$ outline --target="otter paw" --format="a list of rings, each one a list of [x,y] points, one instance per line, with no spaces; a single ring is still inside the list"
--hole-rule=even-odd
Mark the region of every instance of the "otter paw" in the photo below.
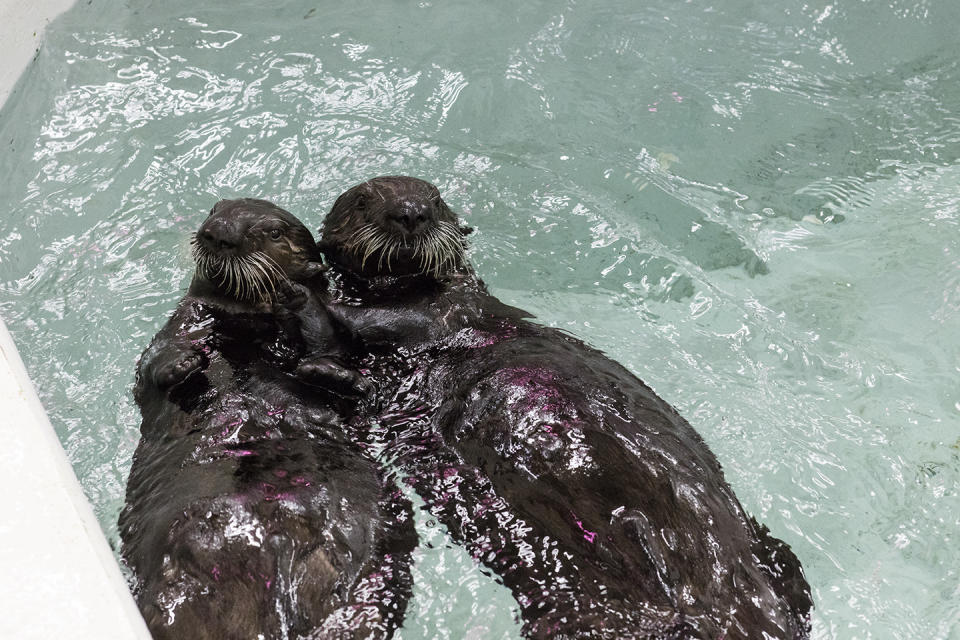
[[[206,363],[205,357],[201,353],[194,351],[184,353],[178,358],[159,368],[156,377],[157,384],[162,388],[173,386],[185,380],[192,374],[202,369]]]
[[[284,280],[277,288],[275,298],[275,306],[291,311],[295,311],[301,308],[305,305],[308,298],[308,290],[303,286],[289,280]]]
[[[357,395],[367,395],[373,391],[373,385],[354,370],[349,369],[327,358],[304,359],[298,366],[295,372],[296,376],[303,381],[313,385],[328,387],[335,391]]]

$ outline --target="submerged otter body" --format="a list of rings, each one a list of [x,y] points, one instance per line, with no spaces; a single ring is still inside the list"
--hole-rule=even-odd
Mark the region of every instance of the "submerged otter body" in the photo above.
[[[120,517],[122,555],[136,577],[136,598],[154,638],[347,638],[388,637],[401,622],[410,590],[409,555],[415,543],[409,504],[349,436],[350,424],[362,418],[354,396],[357,378],[328,357],[336,354],[339,339],[318,298],[308,290],[323,290],[313,236],[292,215],[263,200],[221,201],[195,237],[198,270],[187,294],[140,360],[135,393],[144,420],[128,483],[126,505]]]
[[[810,591],[794,554],[744,511],[724,478],[719,464],[699,435],[672,407],[623,367],[568,334],[528,322],[523,312],[498,302],[471,272],[463,254],[457,220],[432,185],[410,178],[385,176],[357,186],[340,196],[324,224],[321,246],[332,262],[343,292],[331,311],[367,348],[369,369],[392,394],[379,422],[390,430],[386,454],[396,461],[436,515],[479,561],[496,571],[520,603],[526,636],[541,638],[805,638],[809,632]],[[440,245],[423,239],[433,226],[444,228]]]

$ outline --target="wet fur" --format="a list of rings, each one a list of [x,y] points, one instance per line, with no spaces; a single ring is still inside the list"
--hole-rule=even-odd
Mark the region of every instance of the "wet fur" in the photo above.
[[[377,223],[367,210],[351,211],[358,191],[388,193],[379,216],[403,199],[418,198],[429,190],[412,178],[390,177],[358,185],[340,197],[325,222],[321,244],[342,287],[340,302],[328,308],[367,347],[368,365],[387,393],[380,421],[390,432],[384,455],[397,462],[434,513],[467,548],[511,589],[521,606],[525,636],[539,638],[806,638],[809,633],[810,594],[799,562],[787,546],[746,514],[724,478],[721,467],[699,435],[673,408],[622,366],[568,334],[529,322],[523,312],[498,302],[472,273],[462,253],[444,260],[453,267],[440,274],[419,272],[413,263],[392,272],[360,269],[353,250],[342,244],[356,224]]]
[[[128,481],[126,505],[119,519],[123,556],[135,576],[135,596],[154,638],[200,639],[388,637],[401,622],[410,591],[409,556],[415,543],[410,506],[349,435],[352,423],[362,419],[350,386],[354,379],[329,357],[337,355],[341,341],[315,292],[326,289],[312,235],[291,215],[262,200],[221,202],[213,213],[235,223],[243,212],[287,225],[282,239],[268,248],[247,226],[233,229],[250,244],[228,250],[243,257],[264,250],[276,266],[270,276],[254,282],[240,270],[217,268],[212,257],[198,254],[198,269],[189,291],[139,361],[135,393],[143,418],[140,440]]]

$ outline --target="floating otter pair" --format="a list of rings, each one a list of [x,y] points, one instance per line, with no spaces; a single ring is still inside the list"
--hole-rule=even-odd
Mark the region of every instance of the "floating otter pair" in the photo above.
[[[410,554],[416,543],[410,506],[349,434],[351,420],[362,420],[355,395],[365,392],[364,382],[333,360],[341,343],[318,295],[326,288],[313,235],[292,215],[263,200],[219,202],[193,239],[197,269],[188,292],[140,360],[135,391],[143,420],[120,521],[122,553],[136,580],[135,597],[154,638],[228,640],[314,638],[386,638],[400,625],[411,587]]]
[[[622,366],[564,332],[529,322],[522,311],[506,306],[488,293],[465,259],[464,229],[433,185],[411,177],[380,177],[353,187],[339,197],[323,224],[321,244],[341,293],[326,308],[367,353],[363,364],[378,383],[384,406],[380,418],[385,458],[393,460],[449,532],[510,587],[522,610],[524,635],[537,638],[806,638],[809,633],[810,593],[799,562],[787,545],[746,514],[724,478],[719,463],[695,430],[673,408]]]
[[[389,177],[358,185],[340,197],[324,224],[322,248],[332,260],[342,294],[327,308],[363,347],[367,364],[389,401],[379,420],[387,428],[385,456],[394,459],[452,535],[499,575],[519,601],[528,637],[691,638],[802,638],[809,633],[810,590],[790,549],[743,512],[710,451],[687,422],[626,370],[568,335],[527,322],[525,314],[491,297],[464,258],[463,228],[432,185],[412,178]],[[240,478],[287,471],[288,458],[266,454],[252,473],[231,467],[234,421],[225,423],[225,440],[203,435],[222,427],[211,407],[230,404],[235,416],[249,416],[242,440],[289,448],[284,441],[336,420],[308,399],[312,393],[276,373],[285,366],[295,380],[306,371],[295,359],[305,350],[324,351],[304,342],[293,356],[282,348],[303,338],[268,339],[278,324],[322,339],[330,329],[321,299],[285,303],[237,348],[226,340],[228,321],[210,327],[203,287],[197,285],[144,356],[138,395],[144,412],[144,434],[131,475],[128,504],[121,522],[128,560],[142,582],[139,600],[153,629],[215,628],[207,618],[212,611],[247,612],[221,637],[278,636],[276,629],[294,629],[284,618],[256,606],[296,612],[300,629],[332,621],[365,636],[375,626],[343,621],[324,596],[337,603],[350,601],[350,587],[384,553],[385,541],[406,552],[402,526],[389,527],[395,514],[407,519],[407,510],[374,482],[363,496],[336,481],[378,477],[335,428],[323,433],[334,457],[342,448],[350,465],[331,475],[320,463],[327,452],[298,455],[300,478],[315,470],[317,484],[359,499],[359,513],[334,512],[330,501],[309,515],[320,527],[302,528],[267,511],[275,490],[254,489]],[[304,552],[317,528],[350,528],[337,518],[349,517],[382,535],[344,563],[344,547],[321,547],[329,567]],[[394,560],[386,587],[359,606],[389,634],[405,602],[406,564]],[[266,548],[255,534],[238,547],[222,546],[238,538],[234,514],[243,522],[270,522],[277,542]],[[279,576],[289,585],[319,582],[309,593],[270,592],[269,582],[244,593],[243,569],[248,575]],[[211,389],[177,408],[165,385],[203,389],[187,382],[202,371]],[[299,408],[295,418],[274,434],[275,404]],[[351,379],[321,357],[318,382]],[[208,277],[230,292],[232,279],[219,267]],[[280,557],[294,560],[295,579],[279,567]],[[222,583],[220,564],[241,568]],[[214,521],[204,523],[203,503],[213,503]],[[199,331],[201,350],[183,347]],[[315,292],[323,290],[308,277],[301,281]],[[202,467],[208,457],[219,460],[220,467]],[[269,400],[257,411],[248,408],[261,398]],[[213,488],[200,490],[195,479],[207,481]],[[263,387],[281,397],[272,404]],[[204,353],[216,342],[215,358]]]

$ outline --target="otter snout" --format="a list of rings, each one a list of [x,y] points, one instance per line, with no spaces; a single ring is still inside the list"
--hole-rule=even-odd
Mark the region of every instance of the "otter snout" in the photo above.
[[[221,253],[235,253],[242,247],[245,233],[244,225],[239,224],[228,217],[214,214],[203,223],[197,233],[198,240],[212,252]]]
[[[435,217],[430,203],[426,202],[407,199],[399,203],[397,207],[387,213],[386,217],[402,231],[408,234],[414,234],[420,232],[432,222],[433,222]]]

